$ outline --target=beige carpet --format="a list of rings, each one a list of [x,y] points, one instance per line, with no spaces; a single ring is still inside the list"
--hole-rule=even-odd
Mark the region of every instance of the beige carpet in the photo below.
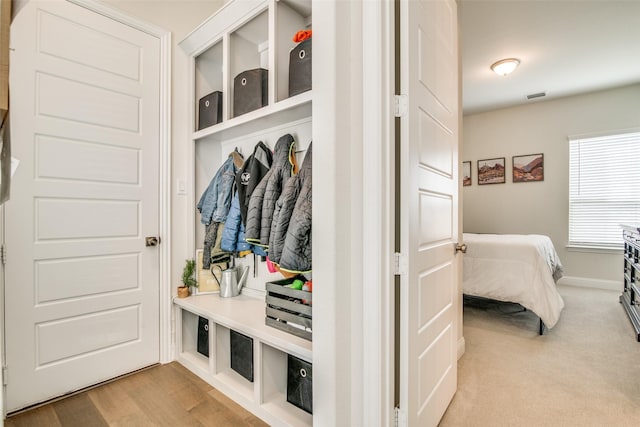
[[[464,306],[464,334],[467,350],[459,361],[458,390],[441,422],[443,426],[640,426],[640,344],[635,339],[633,328],[618,300],[619,292],[564,286],[558,288],[565,301],[565,307],[557,325],[542,336],[538,335],[537,317],[530,312],[513,312],[519,310],[515,306],[492,304]]]

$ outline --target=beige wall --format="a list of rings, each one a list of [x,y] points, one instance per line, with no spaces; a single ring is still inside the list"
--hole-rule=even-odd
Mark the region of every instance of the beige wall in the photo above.
[[[192,248],[188,246],[187,236],[194,232],[187,229],[188,219],[187,215],[192,215],[196,207],[187,205],[187,196],[177,194],[177,180],[186,181],[191,161],[188,157],[188,138],[191,128],[188,122],[189,113],[187,107],[189,94],[185,92],[188,69],[188,58],[177,45],[180,41],[208,17],[220,8],[224,2],[220,0],[216,1],[204,0],[104,0],[104,2],[128,14],[172,32],[172,110],[171,124],[172,128],[171,145],[171,174],[172,178],[171,189],[171,247],[172,251],[171,272],[172,293],[174,292],[180,280],[184,259],[193,257]]]
[[[622,281],[621,253],[581,252],[567,249],[568,233],[568,171],[569,153],[567,136],[640,127],[640,84],[621,88],[577,96],[541,102],[479,114],[463,116],[463,151],[460,160],[472,162],[472,186],[463,187],[464,209],[464,232],[493,233],[533,233],[549,235],[555,245],[568,276],[609,281]],[[526,183],[513,183],[511,177],[512,155],[544,153],[544,182]],[[506,170],[506,184],[477,186],[477,160],[505,156]]]

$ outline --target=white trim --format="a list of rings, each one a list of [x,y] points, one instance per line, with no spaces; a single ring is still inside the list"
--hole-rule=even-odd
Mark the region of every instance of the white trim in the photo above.
[[[457,359],[459,360],[464,354],[466,350],[466,342],[464,337],[462,337],[458,339],[457,350]]]
[[[5,366],[6,356],[6,352],[5,333],[6,329],[5,306],[6,301],[5,298],[5,266],[0,263],[0,269],[1,273],[0,278],[0,305],[1,309],[0,318],[0,343],[2,347],[0,350],[0,369],[2,382],[0,384],[4,384],[6,371],[1,368]],[[2,411],[2,417],[0,417],[0,427],[4,427],[4,420],[7,412],[5,394],[6,392],[4,386],[0,390],[0,407]],[[0,204],[0,243],[3,247],[5,243],[5,233],[4,204]]]
[[[622,254],[624,250],[623,246],[619,247],[615,247],[593,246],[583,246],[572,244],[568,244],[565,246],[568,252],[585,252],[592,253],[615,254]]]
[[[172,295],[171,278],[172,274],[171,265],[171,185],[172,181],[171,166],[171,143],[172,123],[171,119],[172,59],[171,54],[172,40],[170,32],[166,32],[160,39],[160,122],[160,185],[159,189],[160,204],[159,233],[164,243],[160,245],[160,319],[160,349],[159,358],[161,363],[166,363],[173,360],[175,342],[172,338]]]
[[[581,277],[569,276],[564,276],[558,281],[558,285],[600,289],[614,291],[622,291],[623,286],[622,277],[620,281],[599,279]]]
[[[97,0],[65,0],[71,3],[73,3],[121,23],[146,33],[150,35],[161,39],[166,36],[170,36],[170,32],[164,29],[129,15],[123,12]]]
[[[369,426],[383,426],[392,424],[394,416],[394,258],[394,145],[394,65],[393,2],[364,2],[362,10],[363,57],[362,70],[363,97],[362,102],[362,139],[366,142],[363,148],[362,189],[363,202],[362,247],[363,253],[362,280],[366,289],[362,297],[363,334],[362,387],[362,424]]]
[[[583,134],[567,135],[567,141],[582,139],[586,139],[602,137],[613,135],[623,134],[634,133],[640,132],[640,127],[631,128],[608,130]]]
[[[171,304],[171,238],[171,145],[171,35],[169,31],[135,18],[96,0],[66,0],[72,3],[158,38],[160,43],[160,64],[159,68],[160,76],[159,99],[160,103],[159,136],[159,233],[162,243],[158,246],[159,252],[159,265],[160,269],[159,282],[160,291],[159,296],[159,362],[164,363],[173,360],[174,350],[174,345],[171,335],[172,302]]]

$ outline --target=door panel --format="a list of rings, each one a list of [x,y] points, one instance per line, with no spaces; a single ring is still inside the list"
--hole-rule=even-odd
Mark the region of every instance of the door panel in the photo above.
[[[132,132],[138,132],[140,104],[137,97],[124,94],[108,89],[98,88],[84,82],[70,81],[63,78],[37,73],[36,77],[37,93],[37,106],[38,114],[83,123],[101,126],[113,129],[120,129]]]
[[[409,426],[437,426],[456,390],[457,374],[456,337],[457,305],[455,301],[458,276],[455,249],[458,233],[458,112],[457,14],[455,0],[410,0],[400,2],[400,55],[401,91],[407,98],[407,113],[401,118],[400,167],[401,194],[400,203],[401,253],[406,256],[408,269],[401,277],[400,304],[400,409]]]
[[[40,53],[47,54],[118,75],[137,81],[140,77],[140,56],[142,51],[139,46],[122,39],[116,35],[111,35],[83,25],[68,19],[53,14],[42,9],[39,13],[40,22],[38,44]],[[70,38],[65,36],[72,32],[76,37]]]
[[[8,412],[118,376],[159,361],[159,248],[145,246],[145,236],[157,236],[159,227],[159,39],[66,1],[30,1],[20,10],[12,25],[12,68],[21,71],[11,75],[12,105],[12,132],[14,140],[13,155],[21,161],[14,177],[11,201],[6,203],[6,246],[12,255],[6,266],[6,339],[8,372],[7,405]]]
[[[39,134],[36,138],[36,179],[53,179],[81,181],[89,182],[94,181],[109,183],[131,184],[135,185],[139,184],[140,173],[139,166],[139,151],[137,150],[67,139],[43,136]]]
[[[130,254],[94,257],[80,257],[35,261],[35,272],[36,300],[38,304],[104,293],[115,292],[137,288],[139,284],[139,255],[135,254]],[[106,273],[98,276],[94,273],[100,271]]]
[[[35,365],[40,369],[51,363],[63,361],[70,358],[101,350],[131,341],[139,339],[139,305],[121,308],[101,312],[75,316],[59,320],[36,323],[36,346],[38,358]]]

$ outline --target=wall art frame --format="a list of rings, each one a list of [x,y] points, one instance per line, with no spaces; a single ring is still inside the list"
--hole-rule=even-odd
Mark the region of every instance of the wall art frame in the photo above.
[[[512,180],[514,183],[529,182],[537,182],[544,181],[544,153],[538,153],[536,154],[532,154],[513,156],[512,159]]]
[[[463,161],[462,164],[462,176],[463,186],[471,186],[472,184],[472,178],[471,161]]]
[[[478,185],[497,184],[506,183],[505,172],[505,156],[500,158],[483,159],[477,161],[477,175]]]

